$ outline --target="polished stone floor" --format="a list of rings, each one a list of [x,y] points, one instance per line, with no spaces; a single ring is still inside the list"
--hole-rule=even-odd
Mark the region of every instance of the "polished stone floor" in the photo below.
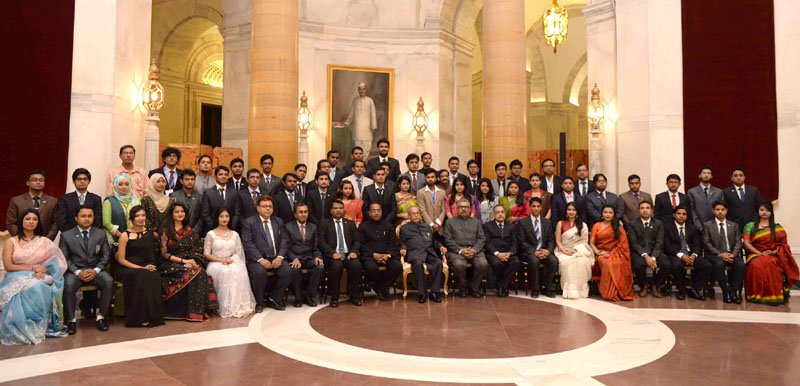
[[[369,297],[362,308],[343,303],[336,309],[325,307],[292,309],[282,312],[268,310],[249,319],[213,319],[200,323],[171,321],[157,328],[125,328],[119,319],[107,333],[97,332],[90,321],[81,321],[76,336],[47,340],[38,346],[0,346],[0,382],[24,385],[225,385],[230,384],[285,385],[542,384],[563,385],[605,384],[610,385],[800,385],[800,311],[790,306],[727,305],[717,298],[704,302],[651,297],[618,304],[598,300],[533,299],[520,297],[472,299],[448,298],[441,304],[396,300],[381,302]]]

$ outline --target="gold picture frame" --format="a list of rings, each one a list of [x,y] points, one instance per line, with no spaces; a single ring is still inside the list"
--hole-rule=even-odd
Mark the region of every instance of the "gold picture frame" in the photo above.
[[[386,138],[391,142],[393,137],[393,118],[394,68],[386,68],[349,66],[329,64],[327,68],[328,72],[327,82],[328,100],[327,149],[335,149],[339,151],[341,160],[345,165],[351,162],[351,150],[356,144],[352,129],[356,124],[357,117],[352,119],[349,125],[344,126],[352,108],[355,98],[359,97],[358,86],[362,81],[366,83],[366,96],[372,99],[375,111],[377,129],[373,132],[369,151],[365,152],[364,160],[377,156],[377,139]],[[363,128],[365,123],[358,126]],[[362,139],[364,134],[362,129]]]

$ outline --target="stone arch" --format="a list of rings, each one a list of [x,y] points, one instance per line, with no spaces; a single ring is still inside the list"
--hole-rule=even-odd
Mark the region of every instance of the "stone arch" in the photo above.
[[[585,52],[574,65],[573,65],[564,85],[563,97],[562,103],[570,103],[577,106],[584,105],[583,101],[580,100],[581,87],[588,77],[587,55]]]

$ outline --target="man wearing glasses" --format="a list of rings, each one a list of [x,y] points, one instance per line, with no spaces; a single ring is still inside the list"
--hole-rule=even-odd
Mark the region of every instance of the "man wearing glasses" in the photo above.
[[[12,236],[16,236],[18,232],[17,225],[17,218],[19,213],[31,208],[37,211],[39,215],[42,228],[49,239],[54,240],[58,232],[56,219],[57,211],[57,199],[44,193],[43,190],[45,186],[45,171],[37,169],[28,172],[26,184],[28,188],[27,192],[14,197],[10,200],[7,212],[6,224],[6,228]]]

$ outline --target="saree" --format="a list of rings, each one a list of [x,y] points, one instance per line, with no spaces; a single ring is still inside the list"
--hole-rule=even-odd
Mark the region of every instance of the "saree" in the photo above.
[[[203,256],[203,247],[196,232],[188,226],[176,231],[174,236],[169,236],[167,231],[162,232],[162,251],[164,258],[157,269],[161,275],[162,295],[167,319],[185,319],[191,321],[201,321],[209,317],[207,311],[218,309],[217,295],[211,278],[202,267],[206,262]],[[199,265],[188,268],[181,264],[167,260],[171,254],[185,260],[195,260]]]
[[[768,255],[748,254],[746,260],[747,265],[745,282],[746,298],[748,302],[759,303],[770,305],[780,305],[788,301],[790,288],[800,276],[800,271],[788,245],[786,232],[780,224],[775,224],[775,239],[773,239],[769,228],[759,229],[753,233],[755,223],[751,222],[745,225],[743,233],[744,240],[750,242],[753,247],[760,251],[773,250],[777,253]]]
[[[397,215],[395,223],[396,226],[400,224],[404,221],[408,219],[408,210],[412,207],[417,206],[418,203],[415,195],[411,194],[401,197],[400,193],[396,193],[395,196],[397,204]]]
[[[363,200],[359,199],[351,199],[349,200],[343,201],[344,205],[344,212],[343,217],[356,223],[356,224],[360,224],[362,222],[363,214],[362,212]]]
[[[28,265],[43,265],[47,271],[43,279],[36,279],[33,272],[29,270],[9,272],[0,285],[0,306],[3,310],[0,314],[0,344],[5,345],[30,344],[38,344],[48,337],[67,337],[66,328],[63,324],[63,313],[62,298],[64,282],[63,277],[67,264],[61,250],[50,240],[45,237],[36,237],[29,243],[20,248],[17,237],[7,240],[6,248],[13,247],[12,261],[17,264]]]
[[[577,230],[577,226],[570,226],[570,221],[566,220],[561,222],[562,229],[561,242],[564,248],[573,248],[575,251],[571,256],[564,253],[557,247],[554,252],[559,261],[559,267],[561,278],[562,294],[563,298],[587,298],[589,295],[589,287],[588,283],[591,279],[592,273],[592,266],[594,263],[594,254],[588,244],[588,239],[589,231],[584,223],[579,234]]]
[[[623,300],[628,301],[636,299],[633,289],[633,278],[629,247],[627,236],[623,228],[619,228],[619,240],[615,240],[612,228],[601,222],[594,225],[591,232],[591,236],[597,249],[608,252],[610,256],[595,256],[601,271],[601,276],[599,284],[599,290],[603,299],[616,302]]]

